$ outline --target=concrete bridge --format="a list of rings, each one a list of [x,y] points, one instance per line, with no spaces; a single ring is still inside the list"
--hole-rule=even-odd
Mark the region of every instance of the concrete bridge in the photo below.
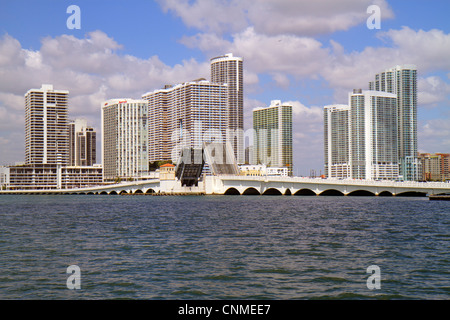
[[[86,188],[70,189],[35,190],[14,190],[0,191],[0,194],[97,194],[146,195],[187,195],[192,194],[221,195],[294,195],[329,196],[425,196],[435,194],[450,194],[450,183],[438,182],[399,182],[389,181],[345,180],[313,178],[265,176],[245,176],[231,175],[227,176],[205,176],[196,186],[188,187],[182,186],[179,180],[163,180],[155,179]]]
[[[253,194],[272,195],[297,195],[330,196],[425,196],[433,194],[441,194],[450,193],[450,183],[438,182],[406,182],[384,181],[374,181],[346,179],[347,180],[313,178],[291,177],[259,177],[223,176],[218,179],[213,180],[214,184],[207,191],[208,194],[232,194],[249,195]]]

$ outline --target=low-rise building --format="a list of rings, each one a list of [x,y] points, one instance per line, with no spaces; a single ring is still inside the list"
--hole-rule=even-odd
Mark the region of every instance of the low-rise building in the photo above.
[[[102,175],[102,167],[98,165],[94,166],[63,166],[55,164],[34,164],[30,165],[13,166],[9,167],[9,184],[5,187],[10,190],[38,190],[61,189],[67,189],[89,187],[101,185],[103,184]]]
[[[159,174],[160,180],[175,180],[175,165],[167,163],[168,164],[161,165]]]
[[[4,166],[0,166],[0,190],[2,190],[6,189],[9,184],[9,167]]]
[[[289,176],[289,168],[285,167],[269,167],[265,165],[243,165],[239,166],[240,171],[240,175],[247,176]]]

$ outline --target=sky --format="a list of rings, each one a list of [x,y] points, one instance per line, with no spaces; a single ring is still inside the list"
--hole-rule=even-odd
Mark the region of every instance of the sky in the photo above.
[[[161,88],[166,84],[176,84],[204,77],[210,79],[210,58],[227,53],[244,58],[244,130],[252,128],[252,109],[269,106],[272,99],[293,105],[293,135],[294,175],[309,176],[313,169],[317,174],[323,173],[323,106],[333,104],[348,104],[348,92],[356,88],[367,89],[375,74],[399,64],[415,64],[418,71],[418,152],[450,152],[450,19],[450,0],[427,1],[351,0],[154,0],[26,0],[0,0],[0,165],[9,165],[24,161],[24,95],[30,88],[40,88],[42,84],[53,84],[55,89],[69,90],[69,118],[85,118],[97,130],[99,143],[101,136],[101,102],[113,98],[141,98],[142,94]],[[72,22],[73,11],[66,12],[71,4],[80,8],[80,29],[69,29],[67,22]],[[374,12],[366,10],[373,5],[379,7],[379,20],[375,20]],[[368,28],[375,21],[379,21],[379,28]]]

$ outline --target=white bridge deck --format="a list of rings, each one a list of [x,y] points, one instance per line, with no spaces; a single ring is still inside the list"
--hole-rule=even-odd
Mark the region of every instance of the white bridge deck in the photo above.
[[[182,187],[179,180],[163,180],[155,179],[99,186],[95,187],[72,189],[26,190],[10,190],[0,191],[0,194],[142,194],[165,195],[183,195],[194,194],[217,195],[230,194],[243,195],[325,195],[364,196],[399,196],[403,195],[418,196],[425,196],[435,194],[450,194],[450,183],[440,182],[405,182],[383,181],[353,180],[349,179],[343,180],[314,178],[292,177],[260,176],[244,176],[235,175],[231,176],[205,176],[196,187]]]

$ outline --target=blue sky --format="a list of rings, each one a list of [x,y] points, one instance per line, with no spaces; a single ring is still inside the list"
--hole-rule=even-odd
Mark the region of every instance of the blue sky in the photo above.
[[[347,102],[347,92],[356,87],[366,89],[374,74],[397,64],[416,64],[419,72],[419,152],[450,152],[450,23],[447,16],[450,9],[450,1],[324,0],[319,1],[265,0],[169,0],[165,1],[121,0],[42,0],[38,1],[0,0],[0,150],[0,164],[12,164],[24,159],[24,116],[23,95],[28,89],[39,87],[43,83],[52,83],[56,88],[70,90],[70,114],[72,118],[85,117],[100,133],[100,105],[103,99],[119,97],[139,97],[144,93],[158,88],[167,83],[178,83],[201,77],[209,78],[209,57],[230,52],[244,58],[245,78],[245,128],[251,128],[251,110],[256,107],[269,105],[271,100],[290,102],[294,105],[294,174],[307,175],[312,170],[323,171],[323,134],[322,109],[324,105]],[[367,6],[377,4],[381,10],[381,30],[371,30],[366,27]],[[69,16],[66,12],[68,5],[78,5],[81,10],[81,30],[67,29],[66,22]]]

